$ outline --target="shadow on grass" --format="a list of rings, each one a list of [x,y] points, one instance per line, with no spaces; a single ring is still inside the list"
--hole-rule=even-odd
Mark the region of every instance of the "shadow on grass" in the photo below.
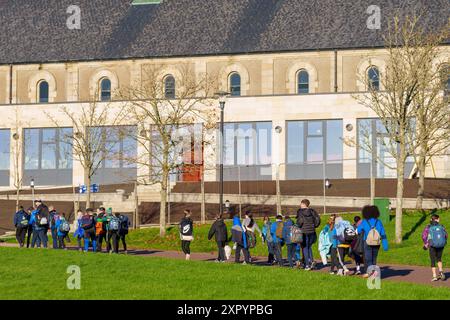
[[[415,233],[418,228],[424,223],[427,218],[427,213],[423,210],[422,210],[420,219],[416,222],[416,224],[412,227],[410,231],[409,231],[403,236],[402,240],[404,241],[408,240],[411,236],[411,235]],[[436,211],[434,210],[430,213],[432,214]]]

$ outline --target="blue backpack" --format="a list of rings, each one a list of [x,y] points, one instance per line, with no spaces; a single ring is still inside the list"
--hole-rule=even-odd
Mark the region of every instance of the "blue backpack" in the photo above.
[[[430,242],[431,247],[436,248],[444,248],[447,242],[445,229],[442,225],[436,224],[438,225],[434,225],[430,226],[429,231],[428,240],[429,238]]]
[[[120,226],[120,222],[118,218],[114,216],[112,216],[110,221],[109,222],[109,230],[112,231],[118,231]]]

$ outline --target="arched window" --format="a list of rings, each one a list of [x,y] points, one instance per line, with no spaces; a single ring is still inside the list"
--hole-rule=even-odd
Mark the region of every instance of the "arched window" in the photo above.
[[[379,91],[380,87],[380,80],[379,69],[375,66],[370,66],[367,71],[368,89],[370,90]]]
[[[297,75],[297,93],[300,94],[308,94],[309,92],[309,75],[307,71],[303,69],[299,71]]]
[[[43,80],[44,81],[40,81],[38,85],[38,98],[39,96],[38,102],[41,103],[48,103],[49,101],[49,86],[48,82]]]
[[[100,101],[104,102],[109,101],[111,101],[111,82],[108,78],[104,78],[100,80]]]
[[[241,96],[241,77],[238,73],[234,72],[236,73],[232,73],[229,78],[230,86],[230,90],[231,96]]]
[[[176,95],[176,83],[175,78],[171,75],[169,75],[165,77],[164,84],[164,88],[165,98],[168,99],[175,99]]]

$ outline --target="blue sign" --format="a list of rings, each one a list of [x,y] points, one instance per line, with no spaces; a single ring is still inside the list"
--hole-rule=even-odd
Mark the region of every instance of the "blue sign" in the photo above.
[[[99,185],[95,184],[91,185],[91,192],[94,193],[98,193],[99,191]]]
[[[87,188],[86,185],[81,185],[79,188],[79,193],[81,194],[85,194],[87,192]]]

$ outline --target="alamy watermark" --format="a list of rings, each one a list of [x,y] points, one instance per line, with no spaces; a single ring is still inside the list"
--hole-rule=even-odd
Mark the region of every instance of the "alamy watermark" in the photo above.
[[[67,269],[66,273],[70,275],[67,280],[66,283],[68,289],[71,290],[80,290],[81,288],[81,270],[79,266],[75,265],[69,265]]]
[[[369,276],[367,280],[367,286],[369,290],[373,290],[375,289],[377,290],[381,289],[381,268],[375,265],[372,265],[367,268],[367,273]]]

